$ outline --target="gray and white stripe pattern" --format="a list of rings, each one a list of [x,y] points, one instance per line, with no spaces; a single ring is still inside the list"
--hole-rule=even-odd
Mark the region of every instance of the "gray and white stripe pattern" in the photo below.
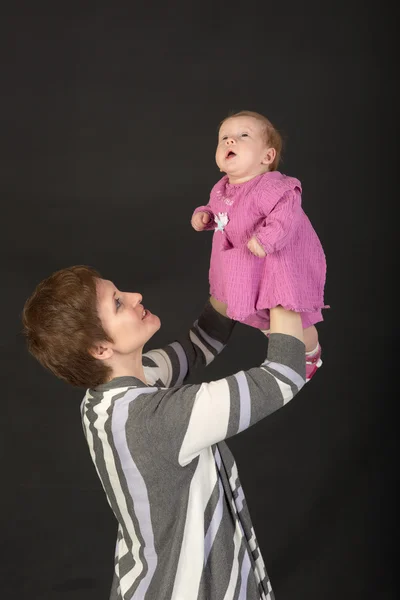
[[[233,324],[208,306],[185,338],[162,349],[148,352],[142,358],[148,386],[134,377],[121,377],[87,392],[81,407],[82,422],[91,456],[118,524],[114,576],[109,600],[273,600],[274,596],[252,525],[235,462],[224,440],[249,427],[289,401],[303,385],[305,379],[304,346],[289,336],[271,336],[267,361],[261,366],[212,382],[199,385],[184,385],[185,380],[198,365],[206,365],[226,346]],[[283,364],[273,358],[283,356],[288,344],[291,363]]]

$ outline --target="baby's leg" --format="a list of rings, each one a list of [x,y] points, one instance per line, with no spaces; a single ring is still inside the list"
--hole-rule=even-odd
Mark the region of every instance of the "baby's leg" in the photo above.
[[[304,341],[306,349],[306,353],[311,352],[317,348],[318,344],[318,333],[316,328],[314,325],[310,325],[312,326],[306,327],[303,331]]]
[[[303,333],[306,352],[306,380],[309,381],[316,372],[319,367],[322,366],[321,353],[321,347],[319,343],[318,334],[317,330],[314,324],[321,320],[322,320],[322,315],[320,310],[318,313],[302,313]]]

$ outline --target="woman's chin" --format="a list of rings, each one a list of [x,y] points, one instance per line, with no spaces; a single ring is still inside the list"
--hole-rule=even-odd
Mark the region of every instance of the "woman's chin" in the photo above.
[[[148,323],[149,326],[150,324],[153,330],[154,328],[154,332],[158,330],[161,326],[161,322],[159,317],[156,315],[149,312],[144,320],[144,322]]]

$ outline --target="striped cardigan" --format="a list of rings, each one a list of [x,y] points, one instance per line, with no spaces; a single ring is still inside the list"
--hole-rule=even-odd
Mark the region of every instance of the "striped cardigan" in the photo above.
[[[224,440],[246,429],[290,401],[305,384],[305,346],[291,335],[271,334],[268,346],[268,357],[261,366],[208,383],[184,385],[185,380],[198,365],[208,365],[227,343],[234,323],[217,313],[209,303],[186,337],[162,349],[149,351],[142,356],[147,385],[135,377],[125,376],[87,391],[81,406],[83,428],[94,464],[118,524],[114,576],[109,600],[273,600],[274,596],[258,545],[233,457]]]

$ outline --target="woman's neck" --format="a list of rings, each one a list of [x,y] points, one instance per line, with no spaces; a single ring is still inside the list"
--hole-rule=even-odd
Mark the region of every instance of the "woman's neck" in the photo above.
[[[134,377],[142,381],[146,385],[147,385],[142,362],[142,350],[139,351],[133,355],[127,355],[123,356],[121,355],[115,356],[115,360],[113,365],[109,365],[112,367],[112,379],[119,377],[128,376]]]

